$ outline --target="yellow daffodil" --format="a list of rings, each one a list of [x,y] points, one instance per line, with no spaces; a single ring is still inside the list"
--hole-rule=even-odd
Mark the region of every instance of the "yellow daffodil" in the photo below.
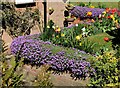
[[[80,40],[80,36],[76,36],[76,40]]]
[[[115,20],[114,23],[118,23],[118,20]]]
[[[112,18],[114,22],[115,20],[114,16],[113,18]]]
[[[59,28],[58,28],[54,31],[59,32],[62,30]]]
[[[101,12],[104,14],[106,14],[106,11]]]
[[[62,37],[66,36],[64,35],[66,34],[61,34]]]
[[[90,6],[90,8],[94,8],[94,6]]]
[[[115,15],[110,15],[110,19],[111,17],[113,20],[114,16]]]
[[[87,12],[87,16],[91,16],[92,14],[92,12]]]
[[[79,46],[82,46],[82,43],[79,43]]]
[[[56,37],[57,38],[59,38],[58,34]]]

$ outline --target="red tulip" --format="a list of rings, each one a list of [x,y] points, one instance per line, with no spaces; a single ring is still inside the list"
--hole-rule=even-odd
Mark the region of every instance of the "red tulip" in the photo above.
[[[106,38],[105,36],[104,41],[108,42],[110,40],[107,36]]]
[[[116,11],[117,13],[117,9],[115,8],[111,10],[111,12],[113,15]]]
[[[110,8],[106,8],[106,12],[109,12],[110,10]]]

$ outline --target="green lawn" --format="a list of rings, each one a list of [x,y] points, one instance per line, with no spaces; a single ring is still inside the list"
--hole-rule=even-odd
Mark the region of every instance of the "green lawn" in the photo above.
[[[107,6],[105,7],[114,8],[120,8],[118,6],[118,2],[91,2],[93,6],[98,6],[98,4],[102,4]],[[76,5],[79,3],[77,2],[70,2],[71,4]],[[86,4],[88,4],[88,2],[83,2]]]
[[[100,48],[105,47],[109,49],[110,50],[112,50],[112,42],[111,41],[107,42],[104,41],[104,37],[112,38],[112,37],[105,33],[99,33],[101,34],[97,34],[89,37],[87,39],[93,42],[94,43],[96,43],[95,47],[94,45],[94,50],[97,51],[101,50],[100,49]]]

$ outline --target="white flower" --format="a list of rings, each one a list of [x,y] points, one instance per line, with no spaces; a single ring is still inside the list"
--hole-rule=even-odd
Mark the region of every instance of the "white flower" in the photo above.
[[[76,27],[78,27],[78,24],[75,24]]]
[[[47,28],[50,28],[50,26],[47,26]]]
[[[55,29],[55,26],[52,26],[53,29]]]
[[[84,33],[85,29],[86,31],[85,27],[81,29]]]

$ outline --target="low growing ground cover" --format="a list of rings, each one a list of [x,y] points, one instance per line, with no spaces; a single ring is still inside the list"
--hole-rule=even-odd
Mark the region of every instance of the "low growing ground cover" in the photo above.
[[[90,63],[86,61],[87,57],[91,56],[89,55],[83,55],[86,54],[84,51],[81,51],[73,49],[71,51],[73,52],[69,52],[70,50],[69,48],[68,52],[66,49],[58,48],[56,52],[55,53],[56,48],[54,48],[54,49],[50,47],[49,49],[48,45],[52,46],[50,42],[44,42],[40,40],[30,39],[26,37],[24,39],[24,36],[22,36],[17,38],[12,42],[11,46],[11,50],[12,54],[17,55],[15,54],[19,53],[19,57],[21,57],[25,58],[25,61],[28,61],[26,62],[34,65],[38,65],[41,66],[39,65],[49,64],[51,66],[50,69],[60,72],[64,72],[66,71],[72,74],[71,75],[71,76],[77,78],[85,78],[90,76],[94,74],[94,70],[90,65]],[[53,45],[54,47],[58,47],[58,46]],[[58,49],[62,49],[60,50],[58,50]],[[55,51],[54,52],[54,53],[51,52]],[[74,56],[71,56],[72,55]]]

